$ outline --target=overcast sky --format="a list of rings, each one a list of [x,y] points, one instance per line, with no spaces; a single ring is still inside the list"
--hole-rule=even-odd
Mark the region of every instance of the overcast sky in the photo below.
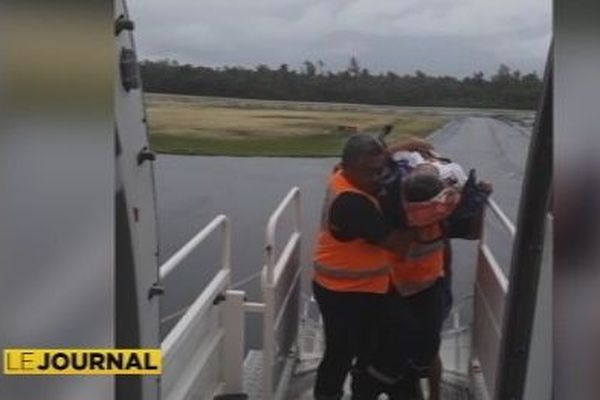
[[[326,69],[336,70],[347,67],[350,56],[356,56],[361,66],[377,72],[390,70],[400,74],[413,72],[418,69],[430,74],[464,76],[480,70],[489,75],[496,71],[501,62],[524,72],[542,72],[551,35],[551,0],[129,0],[130,13],[136,24],[136,38],[139,57],[143,59],[171,58],[183,63],[210,66],[238,65],[252,67],[262,63],[275,68],[284,63],[298,69],[304,60],[323,60]]]

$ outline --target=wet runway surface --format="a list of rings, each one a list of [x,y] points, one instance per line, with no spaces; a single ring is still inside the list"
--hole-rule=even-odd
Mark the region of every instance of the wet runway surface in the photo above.
[[[193,156],[163,156],[158,157],[156,167],[160,260],[164,261],[219,213],[227,214],[232,220],[232,271],[234,284],[257,274],[264,262],[265,229],[268,218],[292,186],[300,186],[302,199],[303,265],[308,267],[327,177],[337,159],[199,157]],[[216,272],[218,267],[220,249],[217,234],[214,240],[209,240],[195,252],[165,282],[166,294],[162,296],[161,317],[164,318],[190,303]],[[248,343],[251,347],[259,343],[258,330],[259,318],[252,314],[247,320]],[[250,301],[260,301],[259,280],[253,279],[241,287]],[[280,234],[283,242],[291,221],[283,219]],[[172,326],[171,321],[163,324],[162,335]]]
[[[530,136],[525,131],[495,118],[473,118],[467,117],[453,121],[441,131],[433,135],[432,139],[437,151],[461,164],[466,171],[474,167],[478,178],[490,181],[494,189],[492,196],[514,225],[518,211],[518,207]],[[453,290],[456,304],[463,298],[473,293],[473,286],[477,256],[476,242],[454,239],[452,244],[453,248]],[[486,217],[485,240],[502,269],[508,274],[512,247],[512,241],[506,229],[492,213],[488,211]],[[467,321],[471,320],[470,307],[466,306],[461,316]]]

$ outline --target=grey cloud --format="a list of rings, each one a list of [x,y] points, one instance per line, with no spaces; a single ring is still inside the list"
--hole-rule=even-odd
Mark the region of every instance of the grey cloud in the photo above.
[[[242,0],[131,0],[130,4],[132,15],[137,23],[137,40],[140,57],[153,59],[169,57],[185,63],[214,66],[229,65],[255,66],[262,63],[275,67],[283,63],[298,67],[303,60],[324,60],[330,69],[345,68],[351,55],[357,56],[362,65],[376,72],[391,70],[401,74],[420,69],[431,74],[464,76],[481,69],[488,74],[495,72],[501,62],[526,72],[533,70],[541,72],[550,36],[550,3],[544,0],[506,0],[502,1],[464,0],[256,0],[252,1]]]

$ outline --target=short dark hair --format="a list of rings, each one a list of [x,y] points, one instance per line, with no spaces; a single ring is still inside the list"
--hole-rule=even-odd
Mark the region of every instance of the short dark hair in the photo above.
[[[357,165],[364,157],[380,155],[384,153],[384,149],[380,142],[373,136],[366,134],[354,134],[345,143],[342,153],[342,166],[347,167]]]
[[[403,183],[404,198],[409,202],[420,202],[429,200],[441,192],[444,188],[444,183],[439,177],[434,174],[424,173],[417,174],[409,174],[405,179]]]

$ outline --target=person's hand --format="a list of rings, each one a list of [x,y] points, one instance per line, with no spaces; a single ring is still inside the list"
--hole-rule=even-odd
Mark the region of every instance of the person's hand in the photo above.
[[[488,195],[492,193],[493,191],[493,187],[491,183],[488,181],[482,180],[477,183],[477,187],[481,190],[488,194]]]
[[[433,145],[428,141],[421,138],[415,137],[409,137],[401,139],[394,143],[388,146],[388,150],[390,154],[400,151],[415,151],[426,154],[433,150]]]

